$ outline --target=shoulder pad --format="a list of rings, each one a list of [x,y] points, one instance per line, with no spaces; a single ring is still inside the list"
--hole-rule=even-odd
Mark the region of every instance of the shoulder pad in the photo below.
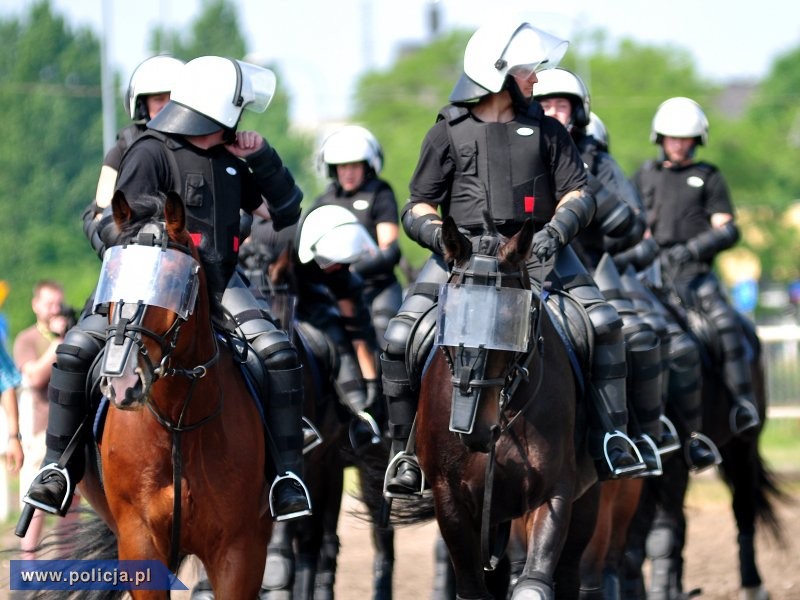
[[[451,104],[442,108],[437,115],[437,121],[445,120],[451,125],[460,121],[467,117],[469,115],[469,111],[464,105],[455,105]]]
[[[696,162],[694,166],[700,170],[706,172],[704,173],[710,174],[718,170],[716,166],[709,163],[703,162]]]
[[[541,120],[544,115],[544,111],[541,105],[538,101],[534,101],[530,103],[527,112],[525,116],[532,119]]]

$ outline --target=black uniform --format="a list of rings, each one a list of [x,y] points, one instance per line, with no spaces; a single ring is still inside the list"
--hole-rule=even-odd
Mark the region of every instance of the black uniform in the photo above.
[[[394,271],[401,258],[399,245],[396,240],[389,248],[380,250],[377,256],[365,258],[353,264],[351,268],[363,278],[365,300],[368,305],[377,340],[382,345],[388,322],[397,312],[402,301],[402,289]],[[374,176],[368,177],[364,184],[356,192],[346,193],[337,182],[331,183],[325,193],[316,200],[315,206],[331,204],[340,206],[352,212],[377,243],[377,224],[382,223],[391,223],[399,226],[399,217],[396,199],[393,191],[387,182]]]
[[[570,192],[584,189],[587,185],[586,170],[577,148],[562,125],[555,119],[545,116],[539,103],[532,103],[526,114],[517,114],[510,123],[484,123],[475,118],[465,106],[451,105],[440,111],[439,119],[423,140],[419,160],[410,185],[411,201],[403,211],[403,224],[410,237],[423,244],[416,221],[409,218],[411,206],[417,202],[438,206],[442,217],[451,215],[459,226],[478,237],[484,230],[484,212],[488,211],[500,234],[510,236],[517,232],[526,220],[533,219],[537,232],[555,216],[558,199]],[[528,272],[537,284],[553,265],[550,277],[555,287],[567,290],[585,306],[595,331],[595,343],[608,349],[593,353],[597,360],[592,367],[593,397],[599,421],[597,431],[624,428],[627,418],[624,383],[625,354],[621,320],[615,309],[606,301],[587,275],[585,269],[569,246],[564,246],[555,263],[544,268],[534,255],[528,261]],[[414,324],[435,302],[438,285],[448,280],[448,269],[441,256],[434,254],[425,264],[396,317],[390,323],[382,356],[383,388],[389,404],[390,426],[396,453],[405,445],[416,410],[417,399],[404,360],[409,336]],[[602,453],[602,442],[593,445],[598,454]],[[388,489],[392,492],[393,482],[390,478]]]
[[[669,276],[683,302],[700,310],[713,322],[720,338],[723,356],[723,377],[733,396],[730,426],[736,434],[758,424],[753,394],[750,370],[744,349],[744,334],[739,316],[727,300],[718,279],[711,269],[715,255],[738,242],[739,232],[732,220],[721,227],[711,227],[711,216],[718,213],[734,215],[734,210],[724,178],[714,165],[698,161],[686,166],[666,167],[662,162],[648,161],[636,173],[632,180],[639,190],[647,211],[648,224],[654,238],[662,250],[661,257],[664,273]]]

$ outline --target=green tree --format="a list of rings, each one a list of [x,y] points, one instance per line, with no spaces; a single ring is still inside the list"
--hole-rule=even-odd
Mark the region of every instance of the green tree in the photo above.
[[[93,195],[102,154],[99,47],[96,37],[87,29],[72,30],[60,16],[54,15],[47,0],[34,4],[25,17],[0,24],[5,47],[0,62],[0,112],[4,118],[4,134],[0,142],[0,274],[11,283],[12,292],[5,306],[14,331],[31,323],[30,292],[35,281],[43,277],[52,277],[66,283],[68,301],[81,304],[96,281],[99,261],[88,249],[81,230],[80,214]]]

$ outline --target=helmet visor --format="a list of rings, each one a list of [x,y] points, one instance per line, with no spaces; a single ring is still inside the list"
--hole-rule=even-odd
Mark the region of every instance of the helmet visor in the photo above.
[[[532,26],[526,23],[520,27],[511,39],[499,60],[503,60],[508,66],[508,73],[517,76],[529,76],[534,72],[556,67],[568,49],[569,42]]]
[[[276,75],[269,69],[241,61],[236,61],[239,67],[241,81],[241,85],[233,104],[241,101],[243,108],[254,112],[261,113],[267,109],[274,95],[276,87]]]
[[[320,267],[324,269],[336,264],[352,264],[367,256],[375,256],[378,250],[377,245],[362,224],[356,222],[339,225],[326,233],[311,247],[315,260]]]

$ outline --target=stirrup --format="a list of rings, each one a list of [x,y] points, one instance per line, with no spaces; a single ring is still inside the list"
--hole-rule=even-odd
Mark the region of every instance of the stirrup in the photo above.
[[[660,419],[662,426],[673,441],[657,448],[661,456],[664,456],[678,450],[681,448],[680,439],[676,428],[673,422],[665,415],[661,415]]]
[[[760,419],[756,409],[752,402],[747,401],[745,402],[737,402],[731,409],[729,415],[729,422],[730,428],[734,435],[738,435],[757,427],[760,423]],[[740,410],[746,412],[750,418],[750,420],[745,426],[740,428],[736,423],[736,416]]]
[[[695,472],[699,472],[707,468],[721,464],[722,458],[719,450],[715,443],[707,436],[699,432],[692,432],[687,439],[684,448],[684,459],[690,471]],[[690,441],[697,440],[706,447],[706,449],[714,455],[716,461],[711,465],[706,466],[708,467],[699,468],[693,465],[691,458],[689,449]]]
[[[431,495],[433,491],[426,486],[426,481],[424,473],[420,467],[414,455],[402,450],[394,456],[388,463],[384,478],[383,489],[384,498],[389,499],[397,498],[414,500]],[[420,489],[418,492],[411,494],[390,492],[387,488],[388,481],[397,475],[399,468],[403,463],[411,463],[416,465],[420,472]]]
[[[644,471],[632,474],[632,477],[638,478],[641,477],[653,477],[663,475],[663,470],[660,450],[651,436],[647,434],[643,434],[636,439],[635,443],[638,451],[640,443],[644,446],[643,452],[639,452],[646,467]],[[650,458],[645,458],[646,455]]]
[[[65,494],[60,506],[56,507],[45,504],[29,497],[27,491],[23,498],[23,502],[50,514],[58,515],[62,517],[66,514],[74,488],[71,478],[66,468],[59,466],[56,462],[48,464],[41,468],[34,478],[34,482],[43,478],[44,474],[49,471],[55,471],[61,474],[65,478],[67,486]]]
[[[319,431],[311,421],[303,415],[302,420],[302,431],[304,443],[302,451],[303,456],[318,446],[324,441]]]
[[[606,432],[603,441],[603,457],[609,472],[613,478],[628,477],[647,469],[640,452],[633,441],[624,433],[618,430],[611,432]],[[632,449],[632,453],[638,462],[630,466],[616,468],[612,465],[608,450],[610,441],[614,438],[620,438]]]
[[[369,442],[370,445],[375,445],[381,442],[380,428],[374,418],[367,411],[359,411],[356,415],[356,420],[352,421],[348,429],[349,440],[352,448],[357,449],[359,446],[355,437],[355,433],[354,428],[357,424],[357,420],[364,422],[370,427],[372,436]]]
[[[269,494],[269,502],[270,512],[277,522],[298,518],[312,514],[310,495],[308,490],[305,484],[299,476],[290,471],[286,471],[284,474],[276,476],[270,487]],[[274,507],[274,493],[276,485],[288,479],[292,480],[299,485],[306,499],[307,508],[283,515],[276,515]]]

